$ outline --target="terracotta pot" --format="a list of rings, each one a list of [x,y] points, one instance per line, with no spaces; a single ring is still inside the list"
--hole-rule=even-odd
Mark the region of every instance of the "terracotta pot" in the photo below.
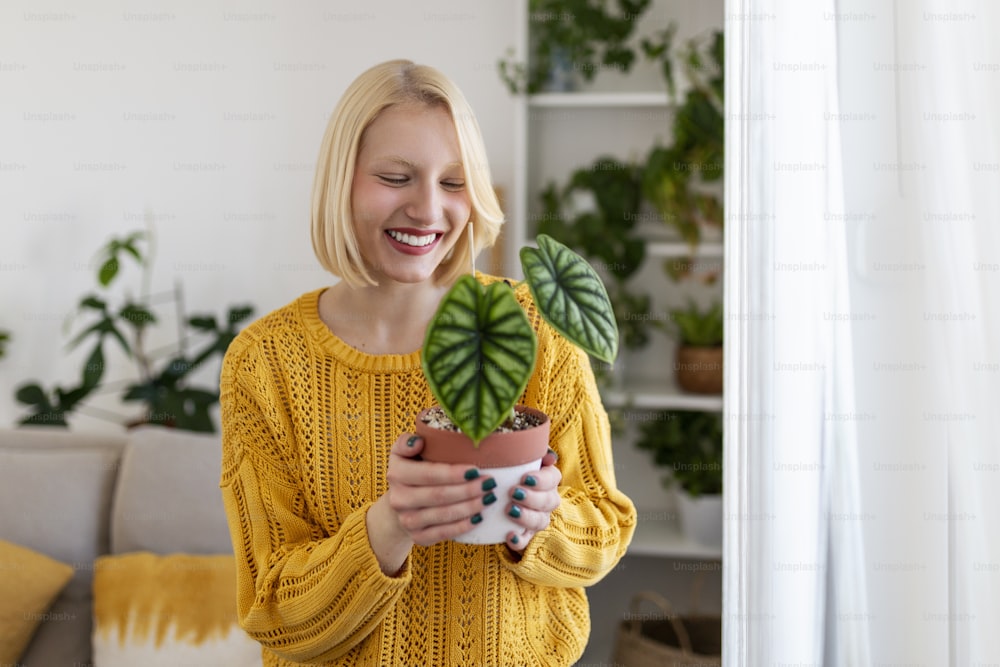
[[[681,346],[677,347],[674,369],[678,385],[686,391],[703,394],[721,394],[723,387],[723,346],[710,347]]]
[[[454,541],[471,544],[496,544],[505,542],[507,534],[513,530],[521,531],[521,527],[508,518],[506,513],[512,488],[519,484],[524,474],[540,468],[542,458],[548,450],[550,422],[546,414],[534,409],[517,405],[517,411],[533,414],[543,419],[538,426],[520,431],[491,434],[482,440],[477,448],[463,433],[434,428],[424,423],[422,418],[429,409],[418,413],[414,431],[425,440],[421,458],[428,461],[465,464],[480,469],[482,478],[491,477],[498,483],[493,492],[499,500],[480,511],[483,521],[470,531],[458,537]]]

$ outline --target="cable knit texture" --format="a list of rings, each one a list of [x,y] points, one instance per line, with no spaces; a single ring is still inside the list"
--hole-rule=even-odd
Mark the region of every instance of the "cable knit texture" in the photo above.
[[[515,667],[571,665],[582,653],[591,629],[584,587],[599,581],[622,557],[633,535],[636,517],[633,504],[615,485],[609,425],[587,358],[540,319],[525,284],[515,290],[538,335],[540,358],[521,403],[546,411],[552,422],[550,447],[559,455],[561,506],[552,514],[550,526],[535,536],[519,560],[505,545],[467,545],[451,542],[414,548],[396,577],[383,574],[368,541],[365,517],[372,502],[385,493],[388,452],[401,432],[412,432],[416,413],[435,402],[422,373],[419,353],[371,355],[348,346],[326,327],[318,315],[318,289],[246,327],[227,351],[221,377],[223,456],[221,486],[237,560],[239,621],[262,646],[265,666],[301,664],[421,666]],[[477,273],[483,284],[499,279]]]

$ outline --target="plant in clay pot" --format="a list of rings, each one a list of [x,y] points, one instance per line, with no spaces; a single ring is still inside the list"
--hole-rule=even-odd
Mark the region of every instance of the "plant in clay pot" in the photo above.
[[[496,495],[506,493],[528,470],[537,470],[548,448],[549,417],[536,409],[516,405],[534,370],[537,351],[536,333],[507,281],[483,285],[472,275],[462,276],[443,298],[425,334],[421,363],[429,386],[440,405],[422,411],[416,418],[416,431],[424,440],[424,460],[469,463],[488,471],[497,483]],[[520,256],[524,277],[540,316],[559,334],[592,355],[611,364],[617,355],[618,335],[613,309],[601,279],[583,257],[543,233],[537,238],[538,248],[522,248]],[[505,518],[499,506],[485,508],[482,522],[458,541],[480,544],[502,543],[515,524]]]
[[[703,311],[692,300],[685,309],[676,309],[671,312],[671,319],[676,330],[678,341],[674,367],[678,385],[683,389],[691,392],[705,394],[718,394],[722,392],[723,384],[722,376],[723,356],[723,311],[721,303],[717,301]]]
[[[722,539],[722,489],[723,423],[721,413],[693,411],[667,411],[659,413],[640,427],[640,435],[636,443],[638,448],[651,452],[655,464],[669,469],[663,480],[665,488],[678,488],[677,499],[681,530],[687,536],[701,544],[719,546]]]

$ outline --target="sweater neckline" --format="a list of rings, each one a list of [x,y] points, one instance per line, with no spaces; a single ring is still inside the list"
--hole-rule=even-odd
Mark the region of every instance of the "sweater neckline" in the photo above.
[[[339,360],[350,366],[358,369],[376,372],[400,372],[421,370],[421,350],[403,354],[373,354],[362,351],[350,345],[335,334],[320,318],[318,309],[320,295],[328,288],[324,287],[304,294],[299,300],[299,314],[309,335],[315,343]]]

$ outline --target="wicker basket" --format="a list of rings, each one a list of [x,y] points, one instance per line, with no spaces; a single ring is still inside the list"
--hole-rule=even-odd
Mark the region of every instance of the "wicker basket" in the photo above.
[[[682,616],[673,613],[670,603],[662,596],[653,592],[640,592],[632,598],[629,617],[621,622],[616,638],[612,663],[624,667],[721,667],[721,616],[694,615]],[[652,618],[640,613],[640,606],[644,601],[651,602],[662,612],[662,618]]]

